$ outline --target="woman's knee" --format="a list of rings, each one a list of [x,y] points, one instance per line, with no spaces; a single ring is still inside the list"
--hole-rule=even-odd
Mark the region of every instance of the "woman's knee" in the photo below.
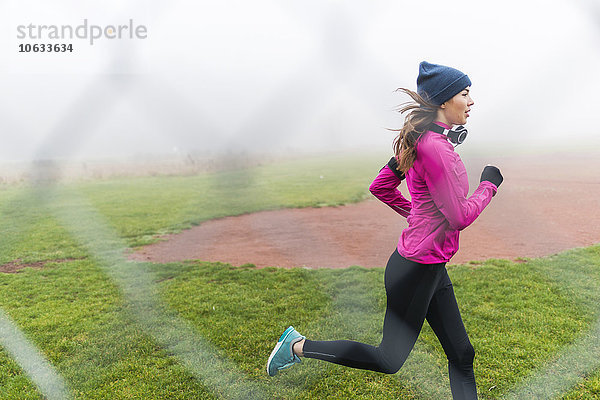
[[[387,374],[394,374],[398,372],[401,368],[405,362],[406,358],[399,355],[394,356],[396,357],[391,357],[388,355],[384,355],[379,359],[378,366],[379,372]]]
[[[473,365],[475,355],[475,351],[473,347],[469,341],[467,341],[464,346],[463,346],[456,352],[455,357],[449,358],[450,362],[458,366],[462,366],[469,367]]]
[[[402,366],[402,364],[400,363],[382,363],[380,366],[380,372],[387,374],[394,374],[398,372]]]

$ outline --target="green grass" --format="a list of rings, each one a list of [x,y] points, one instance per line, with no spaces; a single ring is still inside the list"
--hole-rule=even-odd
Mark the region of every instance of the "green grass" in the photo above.
[[[341,270],[257,269],[250,265],[237,268],[221,263],[194,262],[159,264],[124,262],[119,256],[123,246],[136,246],[155,241],[160,234],[178,231],[210,219],[268,209],[342,204],[366,199],[368,184],[386,160],[379,157],[346,157],[339,155],[260,166],[244,170],[185,177],[158,177],[74,183],[43,191],[14,186],[0,187],[1,232],[0,264],[15,260],[25,263],[47,261],[42,269],[27,268],[16,274],[0,274],[0,306],[63,377],[75,399],[129,399],[136,398],[205,399],[242,396],[247,389],[261,398],[302,399],[344,398],[373,399],[393,398],[412,399],[450,398],[445,356],[433,332],[426,324],[413,352],[400,372],[390,376],[309,360],[271,379],[264,372],[265,361],[280,332],[292,323],[303,334],[316,339],[354,339],[377,345],[380,339],[385,299],[383,269],[354,267]],[[558,392],[563,399],[591,399],[600,397],[600,371],[588,357],[569,358],[571,346],[584,339],[599,316],[600,292],[600,245],[519,263],[497,260],[448,267],[463,318],[476,352],[475,371],[481,399],[497,399],[517,394],[529,382],[540,382],[549,389],[553,382],[536,381],[552,363],[568,360],[570,368],[582,370],[580,378]],[[0,399],[42,399],[42,394],[5,350],[0,349]],[[238,381],[229,388],[218,387],[231,371]],[[221,377],[205,373],[212,368],[221,371]],[[63,215],[78,214],[69,222]]]
[[[94,206],[113,223],[119,233],[132,246],[147,244],[156,240],[155,235],[180,231],[207,220],[226,216],[243,214],[263,210],[294,207],[317,207],[337,205],[364,200],[368,195],[367,186],[385,161],[385,156],[353,157],[335,155],[331,156],[289,161],[240,170],[226,171],[218,173],[181,177],[155,177],[111,180],[76,185],[77,189],[88,196]]]

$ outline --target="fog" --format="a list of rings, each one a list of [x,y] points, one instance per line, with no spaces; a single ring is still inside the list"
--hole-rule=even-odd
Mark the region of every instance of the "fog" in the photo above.
[[[403,118],[393,108],[409,99],[393,90],[400,87],[415,89],[418,65],[421,60],[453,66],[468,74],[473,83],[471,93],[475,102],[468,123],[469,135],[463,151],[528,151],[565,147],[600,152],[600,130],[596,122],[600,81],[600,3],[593,1],[506,1],[499,3],[478,2],[338,1],[118,1],[96,2],[21,0],[0,2],[0,91],[1,162],[43,159],[89,159],[151,155],[314,152],[361,149],[390,152],[394,134],[385,128],[400,128]],[[78,26],[85,22],[103,27],[131,23],[147,27],[147,38],[97,39],[92,46],[88,38],[58,39],[17,38],[17,26]],[[19,53],[19,44],[72,43],[73,53]]]

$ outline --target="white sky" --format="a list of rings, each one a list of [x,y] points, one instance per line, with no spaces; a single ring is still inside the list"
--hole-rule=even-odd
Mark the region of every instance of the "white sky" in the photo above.
[[[419,62],[423,60],[453,66],[470,75],[475,104],[469,120],[469,137],[463,148],[493,148],[509,144],[532,148],[562,142],[587,147],[599,145],[600,131],[595,120],[600,83],[600,3],[591,0],[482,2],[478,1],[263,1],[150,1],[0,0],[0,130],[2,137],[0,161],[46,158],[88,158],[159,153],[322,150],[352,148],[389,149],[394,134],[384,129],[400,127],[403,118],[391,109],[408,99],[392,91],[400,86],[415,89]],[[84,19],[98,26],[126,24],[130,20],[147,27],[148,39],[98,40],[92,47],[84,38],[51,42],[73,43],[74,53],[18,54],[18,44],[44,41],[17,39],[17,25],[81,25]]]

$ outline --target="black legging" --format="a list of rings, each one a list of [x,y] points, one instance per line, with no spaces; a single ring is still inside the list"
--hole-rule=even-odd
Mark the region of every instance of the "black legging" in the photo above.
[[[422,264],[405,259],[396,250],[390,257],[385,272],[385,285],[387,297],[387,304],[383,328],[383,339],[378,347],[347,340],[333,341],[316,341],[306,340],[303,349],[305,357],[319,359],[355,368],[366,369],[391,374],[397,372],[404,363],[415,343],[426,318],[442,345],[448,359],[450,383],[453,399],[478,399],[473,369],[474,350],[470,342],[460,315],[450,279],[445,268],[445,263],[433,264]]]

